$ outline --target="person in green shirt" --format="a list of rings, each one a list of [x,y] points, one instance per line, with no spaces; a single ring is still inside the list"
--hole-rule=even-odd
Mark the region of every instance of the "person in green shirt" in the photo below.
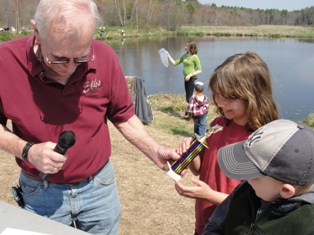
[[[183,63],[183,71],[185,84],[186,100],[188,104],[189,100],[193,94],[194,88],[194,84],[197,78],[197,74],[198,76],[202,71],[200,60],[197,54],[198,51],[196,43],[193,41],[188,41],[186,44],[185,49],[186,53],[182,55],[179,59],[175,60],[171,57],[170,53],[167,51],[168,58],[171,63],[175,66],[179,64]]]

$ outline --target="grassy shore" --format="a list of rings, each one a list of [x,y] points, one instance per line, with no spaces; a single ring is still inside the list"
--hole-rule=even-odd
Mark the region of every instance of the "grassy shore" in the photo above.
[[[181,118],[185,112],[186,106],[185,95],[157,94],[149,97],[153,110],[154,115],[155,117],[153,121],[149,124],[152,128],[156,129],[161,130],[169,134],[173,134],[183,136],[193,136],[193,122],[188,122]],[[209,124],[217,115],[215,107],[211,101],[209,111],[207,117],[207,123]],[[314,129],[314,113],[308,115],[306,119],[302,121]]]
[[[145,38],[154,37],[168,37],[179,36],[202,37],[257,37],[280,38],[289,38],[310,39],[310,40],[314,39],[314,27],[296,26],[261,25],[256,26],[183,26],[179,27],[174,31],[167,31],[166,29],[159,27],[140,27],[138,30],[134,27],[122,27],[118,26],[110,27],[105,27],[105,35],[100,37],[100,29],[98,29],[95,35],[95,39],[106,40],[117,40],[122,38],[147,37]],[[21,33],[23,34],[0,33],[0,42],[10,40],[31,34],[33,30],[28,30]],[[121,35],[122,28],[126,32],[125,36]]]
[[[121,33],[122,27],[106,27],[106,32],[104,37],[101,38],[106,39],[115,39],[123,37],[141,37],[164,36],[176,36],[215,37],[260,37],[279,38],[283,37],[288,38],[314,39],[314,27],[292,26],[263,25],[262,25],[257,26],[183,26],[179,28],[175,31],[168,31],[162,28],[153,27],[151,28],[144,28],[136,29],[131,27],[127,27],[123,28],[126,33],[126,36],[122,36]],[[98,32],[95,36],[96,38],[101,39],[100,35]]]
[[[235,27],[227,26],[199,26],[191,28],[192,27],[181,27],[178,33],[185,33],[183,32],[193,33],[197,35],[210,36],[217,36],[215,37],[224,36],[249,37],[265,37],[278,38],[282,37],[293,38],[303,38],[314,39],[314,27],[287,26],[265,25],[260,25],[258,26],[233,26]]]
[[[182,118],[185,112],[187,104],[185,100],[185,95],[156,94],[157,95],[150,96],[149,99],[151,103],[153,109],[154,119],[149,125],[153,128],[164,131],[165,133],[188,137],[193,135],[193,120],[187,121]],[[211,102],[209,111],[207,117],[207,123],[210,123],[217,115],[214,106]]]

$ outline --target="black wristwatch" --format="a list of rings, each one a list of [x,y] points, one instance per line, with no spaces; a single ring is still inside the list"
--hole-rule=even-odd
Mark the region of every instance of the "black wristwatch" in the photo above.
[[[28,154],[30,147],[34,145],[34,143],[32,142],[27,142],[23,149],[22,154],[22,158],[25,162],[29,162],[28,159]]]

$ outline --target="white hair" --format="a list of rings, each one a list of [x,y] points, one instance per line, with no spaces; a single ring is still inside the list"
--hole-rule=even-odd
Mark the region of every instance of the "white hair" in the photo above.
[[[101,21],[97,7],[93,0],[41,0],[37,8],[34,18],[38,32],[40,33],[41,38],[47,38],[50,32],[51,26],[54,24],[66,24],[68,19],[73,19],[81,17],[77,14],[77,10],[90,14],[93,21],[94,29],[95,31]],[[80,37],[82,32],[80,26],[79,26],[64,32],[75,37]]]

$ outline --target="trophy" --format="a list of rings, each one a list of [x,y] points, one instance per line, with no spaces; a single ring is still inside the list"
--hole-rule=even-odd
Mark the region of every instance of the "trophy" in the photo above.
[[[169,170],[167,171],[167,175],[168,175],[173,179],[178,182],[181,178],[180,174],[184,169],[188,167],[188,166],[198,154],[202,151],[204,147],[208,148],[207,144],[206,143],[206,139],[214,133],[218,132],[218,131],[222,130],[222,126],[216,125],[214,126],[209,128],[203,136],[199,136],[195,134],[196,138],[192,141],[190,146],[186,152],[177,160],[172,162],[167,162],[167,163]]]

